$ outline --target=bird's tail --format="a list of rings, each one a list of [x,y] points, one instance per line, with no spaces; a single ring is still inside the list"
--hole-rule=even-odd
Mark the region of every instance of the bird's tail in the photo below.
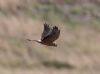
[[[40,43],[42,42],[40,40],[36,40],[26,39],[26,40],[30,41],[34,41]]]
[[[37,41],[35,40],[27,39],[25,40],[32,41]]]

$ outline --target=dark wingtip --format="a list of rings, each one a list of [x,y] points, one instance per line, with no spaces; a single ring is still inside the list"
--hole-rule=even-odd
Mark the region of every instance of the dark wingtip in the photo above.
[[[60,30],[58,31],[59,33],[60,35]]]
[[[55,26],[52,28],[58,30],[58,28],[59,27]]]
[[[45,21],[44,26],[45,27],[49,27],[49,26]]]
[[[48,24],[44,23],[44,27],[45,26]]]

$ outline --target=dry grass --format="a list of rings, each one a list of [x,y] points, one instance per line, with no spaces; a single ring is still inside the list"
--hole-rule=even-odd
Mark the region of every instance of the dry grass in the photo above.
[[[68,74],[99,74],[100,72],[100,62],[99,58],[100,54],[100,45],[99,47],[100,41],[100,36],[99,25],[97,26],[92,25],[92,28],[89,24],[89,26],[86,26],[80,25],[82,22],[80,24],[76,23],[79,24],[74,26],[75,22],[66,23],[59,19],[56,18],[60,16],[58,16],[50,19],[55,19],[54,21],[48,20],[46,21],[54,24],[59,24],[57,25],[61,30],[61,35],[59,39],[57,41],[58,46],[57,48],[53,47],[50,47],[36,43],[37,42],[29,42],[26,40],[27,38],[34,39],[39,39],[43,30],[43,25],[44,21],[39,18],[34,18],[30,17],[30,15],[25,16],[24,12],[25,11],[27,11],[27,7],[28,5],[31,11],[31,7],[32,9],[31,3],[35,3],[32,5],[35,5],[36,1],[32,2],[32,0],[22,0],[22,2],[19,2],[19,0],[10,0],[4,1],[6,0],[0,0],[0,5],[1,11],[3,11],[0,16],[0,74]],[[25,9],[23,12],[23,10],[18,12],[16,9],[17,6],[21,7],[20,6],[25,8]],[[73,12],[80,14],[80,11],[75,9]],[[23,1],[27,3],[28,4],[23,3]],[[52,15],[52,14],[55,15],[53,13],[49,13]],[[11,12],[14,11],[14,14]],[[87,21],[88,25],[90,22],[88,23]],[[100,22],[96,23],[99,24],[99,23]],[[6,10],[6,14],[5,12]]]

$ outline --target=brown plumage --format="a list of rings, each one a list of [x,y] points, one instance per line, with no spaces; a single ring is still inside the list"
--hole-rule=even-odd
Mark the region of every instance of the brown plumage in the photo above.
[[[49,46],[56,46],[58,45],[53,42],[58,39],[60,34],[60,31],[57,26],[55,26],[51,27],[53,28],[49,27],[49,25],[45,23],[44,25],[44,29],[41,37],[41,40],[34,40],[26,39],[29,41],[35,41],[42,44]]]

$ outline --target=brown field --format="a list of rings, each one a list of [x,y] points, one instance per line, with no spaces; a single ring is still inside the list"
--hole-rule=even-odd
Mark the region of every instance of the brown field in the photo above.
[[[100,1],[98,0],[48,0],[0,0],[0,74],[100,74],[100,59],[99,61],[100,55],[100,10],[99,5]],[[34,42],[29,42],[25,39],[40,39],[41,34],[43,30],[43,26],[44,22],[48,22],[52,25],[56,25],[60,28],[61,32],[60,38],[56,41],[58,45],[58,47],[53,47],[42,45],[38,43]]]

